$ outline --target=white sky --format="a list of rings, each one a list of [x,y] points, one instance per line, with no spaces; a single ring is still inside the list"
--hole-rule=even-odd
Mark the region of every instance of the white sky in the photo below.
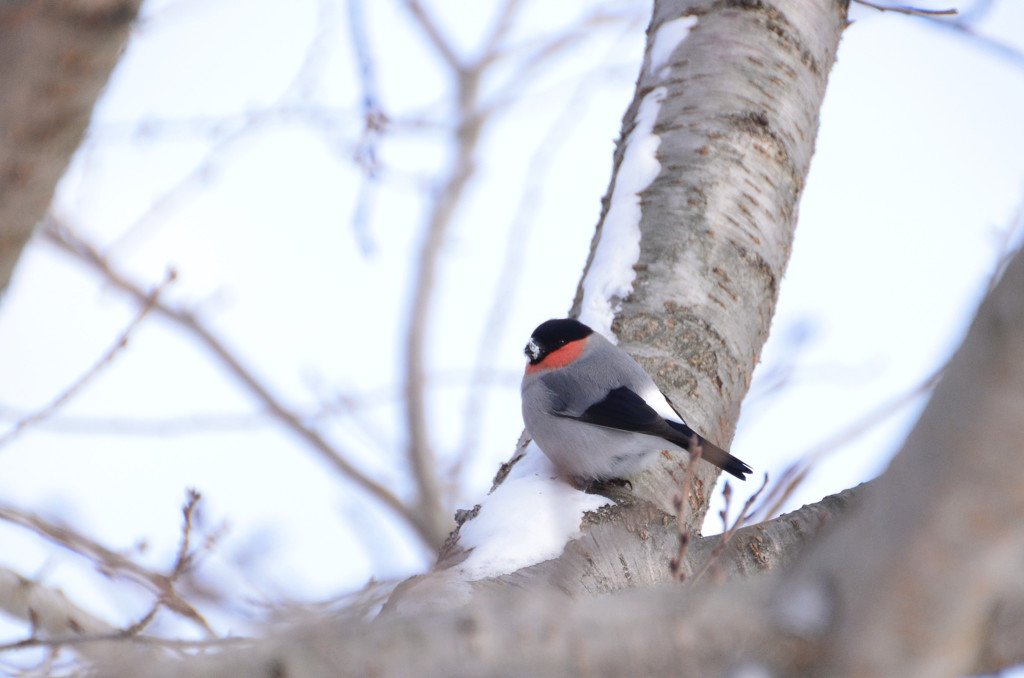
[[[427,129],[395,125],[378,148],[386,177],[377,189],[366,235],[351,228],[360,176],[349,159],[361,128],[345,2],[152,2],[96,114],[94,133],[63,184],[56,204],[83,235],[107,248],[119,269],[150,286],[173,264],[180,275],[167,297],[190,306],[292,407],[312,414],[320,399],[359,395],[365,432],[347,416],[325,426],[326,434],[375,476],[404,490],[402,416],[397,408],[407,299],[424,208],[420,186],[445,163],[445,150],[430,125],[449,120],[443,96],[449,84],[407,18],[389,2],[364,2],[385,111],[395,120],[422,119]],[[919,383],[955,349],[988,279],[1002,230],[1010,224],[1024,191],[1024,70],[954,34],[916,19],[856,9],[832,76],[793,253],[769,342],[731,450],[760,472],[773,473],[885,401]],[[142,560],[157,569],[172,563],[186,486],[204,492],[206,522],[231,526],[204,570],[240,596],[317,599],[422,569],[429,561],[391,517],[320,462],[294,437],[253,414],[258,406],[186,336],[160,319],[149,318],[121,357],[51,422],[0,448],[0,500],[67,522],[116,549],[147,541]],[[457,507],[475,504],[521,431],[518,388],[523,346],[535,324],[568,311],[610,174],[612,145],[640,63],[645,24],[596,31],[486,129],[476,176],[445,248],[430,335],[432,441],[450,464],[469,426],[477,435]],[[32,243],[0,308],[0,402],[9,422],[44,405],[90,366],[132,319],[134,311],[119,294],[45,243]],[[0,524],[0,563],[64,589],[78,603],[118,624],[148,609],[148,599],[120,594],[70,556],[13,527]],[[866,480],[881,470],[915,417],[912,407],[887,420],[822,464],[787,509]],[[496,376],[478,415],[467,424],[466,385],[495,295],[506,250],[516,283],[500,293],[498,340],[483,351]],[[246,424],[212,432],[168,425],[160,437],[72,431],[101,420],[198,420],[212,415],[240,415]],[[429,3],[464,51],[473,50],[492,3]],[[531,3],[517,37],[556,31],[590,6],[584,2]],[[1000,2],[979,29],[1024,51],[1024,3]],[[326,122],[271,114],[235,138],[240,119],[272,107],[312,102],[328,109]],[[318,23],[329,28],[309,78],[295,82]],[[765,374],[792,361],[795,378],[786,390],[764,394]],[[192,173],[217,144],[223,145],[207,168],[152,214],[151,204]],[[541,186],[525,222],[512,226],[527,175]],[[502,96],[507,66],[484,84],[485,98]],[[531,162],[542,138],[551,163],[538,178]],[[584,93],[563,124],[545,139],[577,88]],[[252,555],[249,581],[239,580],[229,561]],[[607,69],[579,88],[574,83],[597,63]]]

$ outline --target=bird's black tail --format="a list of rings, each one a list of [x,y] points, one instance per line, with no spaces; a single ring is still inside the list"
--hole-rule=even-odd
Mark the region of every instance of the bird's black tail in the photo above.
[[[688,450],[692,450],[695,442],[701,449],[701,458],[718,467],[737,478],[741,480],[746,480],[746,474],[752,473],[752,468],[741,460],[697,434],[687,426],[670,420],[665,420],[683,439],[681,446]]]

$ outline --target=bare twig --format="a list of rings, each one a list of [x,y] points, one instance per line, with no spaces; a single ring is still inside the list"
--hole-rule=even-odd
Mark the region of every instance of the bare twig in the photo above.
[[[311,99],[314,88],[322,74],[328,61],[331,48],[339,41],[335,34],[339,18],[333,15],[336,10],[336,3],[329,0],[318,0],[317,5],[316,29],[312,39],[306,48],[303,60],[291,82],[281,97],[281,102],[297,99],[304,101]]]
[[[173,585],[191,568],[195,553],[190,552],[190,541],[193,524],[193,514],[202,496],[195,490],[190,488],[187,492],[187,500],[182,512],[184,518],[181,537],[175,561],[167,578],[167,589],[174,593]],[[123,630],[124,634],[130,636],[135,636],[142,632],[152,621],[160,609],[165,606],[177,612],[182,612],[175,607],[178,597],[176,593],[173,597],[162,593],[144,616]],[[211,636],[215,635],[203,619],[203,625]],[[208,549],[212,547],[212,541],[208,541],[203,545],[203,549]]]
[[[902,6],[893,6],[879,5],[867,0],[854,0],[860,4],[882,11],[888,11],[920,17],[932,25],[956,32],[961,35],[969,38],[978,45],[1006,60],[1011,62],[1019,68],[1024,68],[1024,52],[1014,46],[978,32],[973,24],[977,17],[970,19],[966,16],[953,20],[947,20],[942,17],[959,16],[958,11],[954,9],[942,10],[925,10]]]
[[[355,153],[355,161],[364,170],[356,199],[356,205],[353,212],[353,230],[364,254],[372,252],[375,246],[369,236],[370,210],[378,176],[378,166],[377,147],[388,120],[380,105],[374,64],[367,38],[368,32],[365,25],[362,0],[348,0],[349,15],[348,22],[351,41],[355,54],[362,94],[362,109],[364,121],[363,131]]]
[[[163,598],[157,598],[146,614],[136,621],[124,628],[122,632],[124,636],[137,636],[154,620],[158,612],[163,606]]]
[[[117,121],[96,121],[88,134],[88,142],[102,141],[106,143],[131,143],[156,138],[179,137],[198,137],[216,140],[249,125],[262,125],[271,123],[288,124],[299,124],[322,133],[335,135],[349,129],[362,118],[362,113],[353,109],[303,100],[296,102],[276,102],[262,106],[255,106],[236,113],[215,116],[199,115],[175,117],[148,117],[135,122]],[[413,131],[423,129],[428,125],[423,121],[416,119],[399,119],[394,125]]]
[[[307,49],[302,62],[294,78],[278,101],[269,107],[247,111],[240,115],[213,119],[207,126],[215,137],[212,145],[197,165],[151,203],[147,210],[125,229],[107,251],[108,257],[114,249],[125,247],[142,236],[154,224],[155,219],[174,208],[184,197],[208,180],[212,172],[232,148],[236,147],[253,133],[264,128],[267,124],[286,121],[298,115],[307,118],[306,122],[318,122],[321,128],[325,123],[336,128],[339,118],[338,111],[329,112],[318,106],[307,104],[308,92],[318,75],[317,70],[326,60],[325,53],[332,41],[329,29],[335,22],[329,19],[329,3],[321,1],[318,8],[317,31]]]
[[[728,517],[731,509],[732,491],[732,486],[727,479],[723,484],[722,492],[723,500],[723,507],[719,512],[719,517],[722,522],[722,529],[723,533],[727,532],[729,528]]]
[[[212,631],[199,613],[173,589],[173,580],[168,576],[154,572],[66,526],[59,525],[12,506],[0,505],[0,520],[23,527],[62,547],[91,561],[101,573],[110,576],[120,576],[139,585],[162,599],[167,607],[212,635]]]
[[[166,437],[199,433],[250,430],[254,427],[276,425],[267,408],[248,412],[195,413],[176,416],[157,417],[69,415],[60,413],[33,424],[37,428],[60,433]],[[388,404],[401,399],[403,391],[399,386],[386,386],[359,392],[336,392],[323,394],[319,404],[295,412],[302,421],[319,422],[331,417],[346,417],[367,434],[367,439],[379,442],[384,439],[383,431],[378,430],[361,416],[364,410]],[[518,388],[521,376],[518,372],[491,370],[483,370],[479,375],[471,371],[454,369],[429,373],[428,378],[431,388],[462,388],[468,379],[479,378],[489,385],[496,385],[505,388]],[[35,413],[0,402],[0,421],[16,422]]]
[[[701,458],[703,450],[698,437],[694,435],[690,447],[689,460],[687,464],[679,494],[674,497],[673,503],[676,513],[677,522],[679,529],[678,537],[679,543],[676,555],[670,562],[670,570],[675,578],[683,582],[686,578],[686,574],[682,567],[692,536],[689,530],[686,526],[687,522],[684,518],[685,509],[689,500],[691,485],[697,460]]]
[[[426,544],[435,549],[443,540],[445,534],[439,534],[438,526],[401,501],[395,494],[357,469],[347,460],[316,431],[304,425],[298,416],[272,395],[268,386],[261,381],[217,338],[190,312],[172,307],[157,299],[152,309],[182,327],[198,340],[251,392],[261,400],[271,413],[290,430],[308,443],[317,453],[337,470],[391,509],[411,526]],[[141,304],[147,297],[140,287],[112,269],[108,262],[94,249],[51,216],[42,232],[49,241],[88,264],[114,286]]]
[[[192,556],[189,551],[191,534],[193,526],[193,515],[198,504],[202,497],[200,493],[192,488],[188,488],[186,503],[182,510],[183,518],[182,535],[175,561],[170,578],[175,581],[190,568]]]
[[[197,165],[176,183],[151,202],[147,209],[130,224],[106,250],[108,257],[116,250],[128,248],[132,242],[141,239],[154,225],[158,217],[170,211],[190,193],[206,183],[217,164],[230,148],[236,146],[259,127],[260,120],[249,117],[245,117],[241,126],[228,132],[218,131],[218,138]]]
[[[464,69],[460,60],[456,55],[450,41],[442,35],[439,28],[433,18],[429,16],[417,0],[406,0],[405,5],[419,24],[434,48],[452,70],[461,73]]]
[[[520,6],[522,0],[504,0],[500,9],[496,14],[496,18],[488,36],[483,42],[485,46],[483,50],[486,61],[482,61],[481,65],[486,66],[491,60],[500,56],[500,45],[514,23],[514,17]]]
[[[145,418],[141,417],[110,417],[58,415],[35,424],[38,428],[58,433],[165,437],[216,432],[248,430],[261,425],[274,425],[273,420],[269,419],[266,412],[226,413],[198,413],[189,415]],[[18,420],[29,415],[4,405],[0,405],[0,420]]]
[[[441,540],[446,536],[451,522],[443,506],[438,472],[429,438],[425,398],[425,347],[438,263],[448,228],[464,191],[475,170],[474,158],[485,119],[477,107],[480,79],[489,54],[485,53],[476,64],[465,66],[456,58],[452,47],[441,35],[434,22],[416,0],[407,0],[406,5],[437,50],[445,59],[451,69],[456,88],[458,122],[454,136],[455,153],[447,174],[433,202],[424,240],[420,249],[406,342],[406,414],[408,434],[408,458],[419,490],[418,511],[434,525]]]
[[[119,352],[126,347],[130,337],[157,302],[158,296],[167,285],[174,281],[176,274],[172,269],[163,282],[155,287],[141,299],[141,308],[135,317],[110,348],[81,376],[56,397],[51,403],[34,413],[21,419],[6,433],[0,437],[0,447],[4,446],[20,434],[26,427],[44,420],[51,416],[76,395],[105,368],[110,365]]]
[[[1018,68],[1024,68],[1024,52],[1012,45],[982,34],[976,31],[974,27],[966,23],[958,21],[944,21],[937,18],[925,18],[934,25],[945,28],[956,32],[963,36],[968,37],[979,46],[1010,62]]]
[[[623,22],[623,16],[600,7],[579,19],[575,25],[555,35],[532,40],[526,44],[496,52],[493,58],[523,55],[515,65],[515,69],[496,90],[503,95],[493,99],[486,110],[489,115],[514,100],[513,94],[518,93],[540,68],[569,49],[577,45],[580,41],[593,35],[595,30],[605,25]],[[647,17],[640,13],[626,15],[626,32],[634,29],[636,24],[644,22]]]
[[[425,397],[426,374],[425,345],[437,265],[445,234],[455,208],[472,172],[472,157],[479,131],[479,123],[466,121],[459,145],[458,158],[446,184],[435,205],[420,254],[406,344],[406,414],[409,438],[408,455],[420,494],[419,501],[420,509],[425,515],[436,516],[443,512],[436,465],[428,434]]]
[[[916,8],[910,6],[890,5],[882,5],[876,4],[867,0],[853,0],[857,3],[880,11],[886,11],[908,15],[919,16],[954,16],[959,13],[955,8],[942,10],[932,10]]]

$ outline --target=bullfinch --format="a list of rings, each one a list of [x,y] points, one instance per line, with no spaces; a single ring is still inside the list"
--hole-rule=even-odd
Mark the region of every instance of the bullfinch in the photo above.
[[[574,319],[551,319],[537,326],[524,350],[528,359],[521,387],[523,417],[528,433],[560,472],[580,488],[598,482],[620,479],[645,468],[661,450],[689,451],[694,444],[701,446],[701,458],[740,479],[753,470],[747,464],[706,440],[688,427],[648,374],[633,358],[586,325]]]

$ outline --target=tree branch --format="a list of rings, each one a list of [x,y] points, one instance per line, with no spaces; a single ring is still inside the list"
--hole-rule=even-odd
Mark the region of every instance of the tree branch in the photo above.
[[[431,44],[452,71],[461,72],[463,67],[450,42],[441,33],[439,28],[433,19],[422,6],[418,0],[406,0],[405,5],[421,27]]]
[[[6,433],[0,436],[0,448],[18,436],[25,428],[45,420],[54,414],[105,368],[110,365],[118,353],[126,347],[131,336],[152,308],[160,292],[175,279],[175,274],[171,270],[164,282],[154,288],[146,297],[137,315],[109,349],[82,375],[73,383],[62,391],[51,403],[41,409],[22,418]]]
[[[959,12],[955,9],[934,10],[917,8],[911,6],[895,5],[886,5],[878,4],[864,0],[852,0],[859,4],[881,11],[885,11],[907,15],[935,17],[942,16],[955,16]]]
[[[232,352],[189,312],[174,308],[159,300],[154,300],[152,309],[176,323],[197,339],[253,394],[263,403],[278,421],[309,444],[319,455],[340,473],[351,480],[389,508],[412,527],[429,548],[437,548],[437,526],[403,502],[391,491],[354,467],[317,432],[303,424],[298,416],[272,395],[268,386],[258,379]],[[140,287],[112,269],[107,261],[94,249],[52,218],[44,232],[49,241],[86,263],[118,289],[126,293],[137,303],[144,304],[148,296]]]
[[[0,5],[0,293],[6,288],[21,251],[48,207],[58,180],[63,174],[88,125],[94,105],[120,55],[142,0],[107,0],[55,2],[12,0]]]
[[[889,675],[912,676],[961,675],[972,670],[996,610],[1007,601],[1007,589],[1019,588],[1020,568],[1024,558],[1024,468],[1024,312],[1024,254],[1018,253],[980,308],[961,347],[951,359],[939,384],[901,451],[851,518],[814,548],[804,564],[793,572],[788,585],[797,598],[810,596],[817,599],[826,616],[806,629],[832,648],[824,675]],[[1018,656],[1024,655],[1024,644],[1019,641]]]
[[[441,547],[454,524],[444,508],[436,461],[430,441],[425,403],[426,365],[425,348],[438,263],[448,228],[465,189],[475,170],[475,156],[481,131],[487,118],[479,109],[478,100],[480,80],[494,49],[493,43],[476,62],[470,65],[462,65],[447,41],[443,39],[435,23],[416,0],[407,0],[406,4],[448,65],[456,88],[457,124],[454,139],[455,151],[448,170],[433,201],[423,242],[420,248],[406,339],[406,416],[408,436],[408,458],[419,490],[418,510],[432,526],[435,546]],[[505,30],[499,25],[493,30],[493,39],[498,40]],[[502,16],[510,18],[515,3],[505,6]]]
[[[29,625],[32,629],[33,639],[41,643],[52,637],[73,637],[85,635],[114,633],[115,629],[111,624],[94,616],[68,600],[62,591],[48,587],[25,577],[10,569],[0,566],[0,611]],[[26,644],[22,641],[6,645],[0,645],[0,651],[7,649],[18,649]],[[92,658],[97,658],[102,652],[96,652]]]
[[[625,589],[664,585],[679,579],[691,581],[705,571],[716,581],[738,582],[756,573],[783,570],[797,560],[804,547],[817,537],[822,528],[846,515],[864,492],[858,486],[771,520],[735,530],[731,535],[722,534],[691,539],[676,575],[672,561],[678,557],[679,531],[677,520],[644,503],[609,507],[586,519],[584,536],[568,545],[560,557],[519,571],[474,584],[477,589],[523,588],[552,585],[573,597],[598,596]],[[417,595],[412,591],[403,590],[401,596]]]
[[[209,627],[199,613],[175,591],[173,584],[178,575],[170,576],[153,572],[66,526],[59,525],[11,506],[0,505],[0,520],[23,527],[68,550],[83,556],[104,573],[120,576],[141,586],[161,600],[165,606],[209,632]],[[106,629],[93,626],[86,629],[90,633],[95,632],[102,633]]]

